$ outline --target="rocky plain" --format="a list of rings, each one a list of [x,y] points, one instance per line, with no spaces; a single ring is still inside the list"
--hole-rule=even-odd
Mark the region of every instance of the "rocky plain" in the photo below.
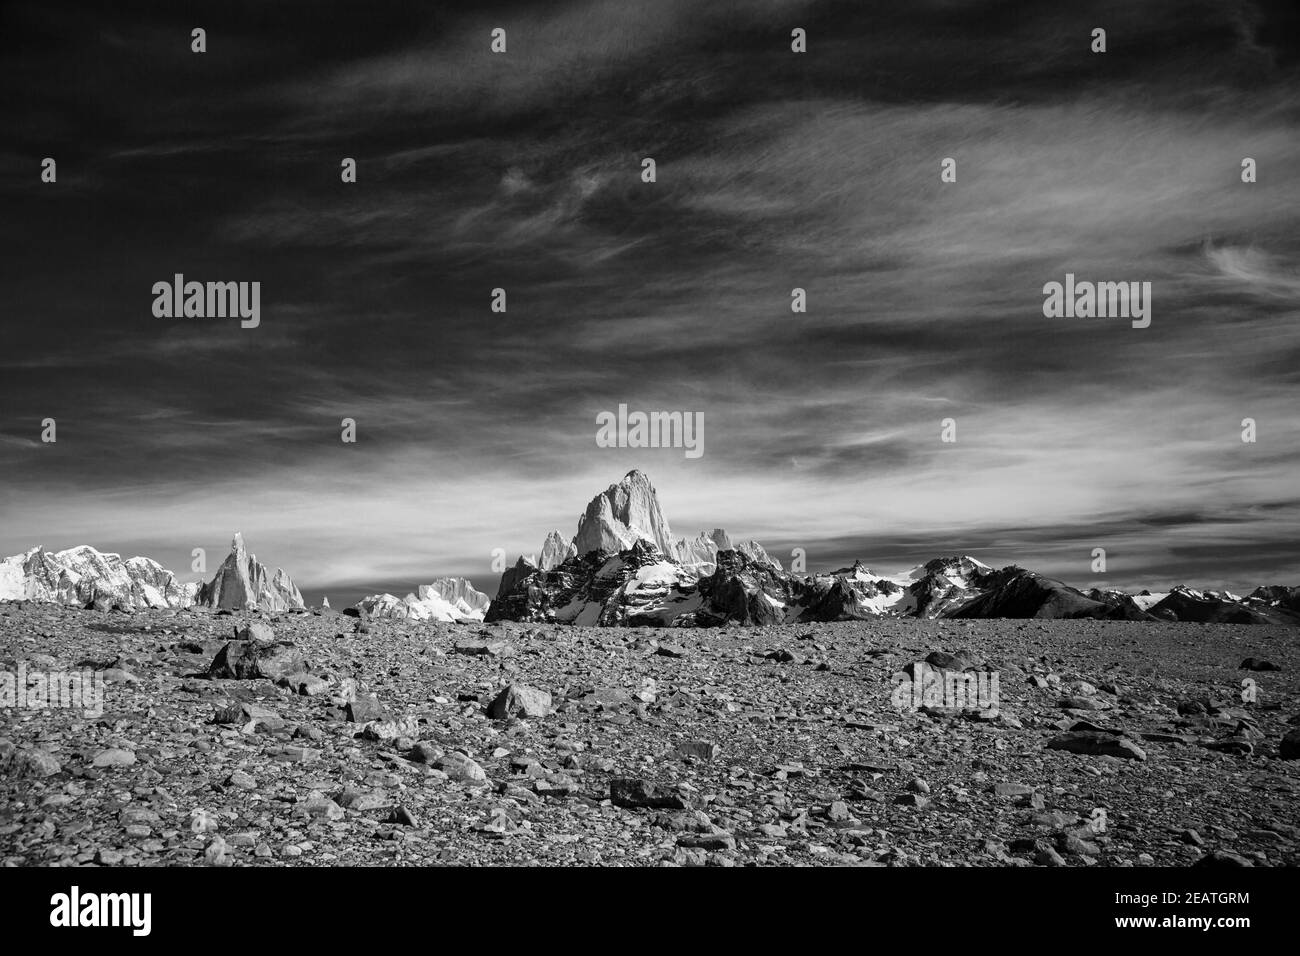
[[[17,601],[0,603],[0,668],[43,674],[93,668],[105,679],[102,715],[69,708],[0,707],[0,861],[6,866],[600,865],[605,866],[1295,866],[1300,862],[1300,631],[1283,627],[1111,620],[925,620],[892,618],[799,625],[666,628],[422,622],[350,616],[327,609],[264,614],[195,608],[103,611]],[[897,706],[898,674],[926,659],[942,671],[997,673],[996,707]]]

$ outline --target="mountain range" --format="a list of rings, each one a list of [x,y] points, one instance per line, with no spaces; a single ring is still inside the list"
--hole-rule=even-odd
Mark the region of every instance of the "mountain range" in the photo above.
[[[0,600],[32,600],[99,609],[187,608],[196,605],[228,610],[258,609],[272,613],[306,607],[300,592],[284,569],[269,570],[247,551],[241,533],[234,533],[231,550],[209,583],[180,583],[175,574],[150,558],[135,557],[124,560],[117,553],[104,553],[86,545],[51,553],[38,546],[24,553],[0,560]]]
[[[504,574],[492,600],[463,577],[438,579],[401,599],[387,592],[362,598],[353,610],[376,618],[437,622],[512,621],[585,625],[713,626],[723,624],[756,625],[866,619],[883,616],[926,618],[1085,618],[1142,621],[1300,625],[1300,587],[1263,585],[1243,598],[1230,592],[1177,587],[1167,592],[1130,594],[1108,589],[1081,590],[1015,565],[996,569],[968,555],[944,557],[892,574],[879,574],[859,562],[831,572],[806,574],[785,570],[756,540],[733,542],[726,529],[714,528],[690,538],[674,537],[652,482],[635,469],[589,501],[570,540],[552,530],[537,556],[522,556]],[[193,606],[275,613],[306,608],[300,590],[282,568],[272,572],[248,552],[241,534],[235,533],[229,553],[209,583],[184,583],[153,559],[105,553],[84,545],[55,553],[37,548],[0,560],[0,600],[44,601],[98,609],[183,608]]]
[[[39,546],[0,561],[0,600],[27,600],[58,603],[105,610],[118,606],[128,609],[144,608],[189,607],[195,603],[201,586],[196,583],[181,584],[174,574],[152,559],[138,556],[124,560],[117,553],[102,553],[91,547],[83,545],[58,552],[50,552]]]
[[[968,555],[943,557],[895,574],[878,574],[860,563],[821,575],[788,573],[755,540],[733,545],[726,531],[718,528],[689,540],[673,538],[653,485],[636,469],[590,501],[570,543],[553,531],[544,542],[540,560],[523,556],[505,573],[485,619],[592,625],[712,626],[726,623],[756,625],[864,619],[883,615],[928,618],[1080,618],[1300,625],[1300,587],[1260,587],[1245,599],[1224,591],[1200,591],[1185,587],[1158,594],[1095,589],[1084,592],[1016,565],[995,569]]]
[[[475,589],[470,581],[462,577],[437,579],[429,585],[419,586],[418,592],[401,599],[387,593],[365,597],[355,607],[373,617],[401,620],[455,622],[482,621],[490,601],[488,595]]]

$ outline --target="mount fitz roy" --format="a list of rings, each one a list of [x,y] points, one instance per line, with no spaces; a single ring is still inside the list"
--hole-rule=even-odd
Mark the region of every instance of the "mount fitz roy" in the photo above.
[[[674,539],[668,523],[664,517],[655,491],[648,478],[638,470],[634,470],[591,500],[579,521],[578,531],[566,546],[558,531],[551,532],[544,544],[537,566],[543,570],[551,570],[569,559],[600,550],[616,552],[631,548],[639,541],[648,541],[667,559],[688,569],[712,573],[718,552],[728,550],[739,550],[758,563],[781,571],[781,565],[769,556],[757,542],[749,541],[733,546],[726,532],[720,529],[700,533],[693,539]]]
[[[996,570],[969,556],[942,557],[895,575],[879,575],[860,563],[825,574],[801,575],[787,572],[754,541],[733,545],[724,529],[716,529],[691,539],[674,539],[650,480],[636,469],[592,499],[580,519],[575,537],[566,545],[557,531],[547,536],[539,559],[522,557],[504,575],[485,620],[583,625],[680,627],[825,622],[891,616],[930,618],[1069,618],[1300,625],[1300,587],[1260,587],[1245,599],[1229,593],[1178,587],[1167,593],[1130,595],[1120,591],[1095,589],[1084,592],[1015,565]]]

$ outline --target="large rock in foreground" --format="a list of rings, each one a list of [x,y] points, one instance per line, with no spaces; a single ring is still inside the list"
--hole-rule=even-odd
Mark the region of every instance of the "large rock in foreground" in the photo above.
[[[293,643],[284,641],[233,640],[229,642],[219,651],[209,667],[208,676],[217,679],[258,679],[277,680],[292,674],[301,673],[308,669],[308,664]]]
[[[489,715],[495,719],[502,720],[517,716],[528,718],[539,718],[547,716],[552,710],[552,697],[550,693],[523,684],[511,684],[501,691],[488,708]]]

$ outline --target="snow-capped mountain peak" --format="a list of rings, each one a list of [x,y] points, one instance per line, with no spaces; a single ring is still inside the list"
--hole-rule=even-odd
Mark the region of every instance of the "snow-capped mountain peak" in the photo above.
[[[86,544],[52,553],[39,546],[0,561],[0,600],[32,600],[103,609],[118,607],[129,610],[140,608],[187,607],[194,604],[199,584],[182,584],[173,573],[153,559],[137,556],[125,560],[116,552],[101,552]]]
[[[487,595],[476,590],[467,578],[439,578],[430,584],[419,586],[416,594],[409,594],[400,599],[391,594],[371,595],[361,600],[356,606],[373,617],[400,620],[449,622],[481,621],[490,602]]]

